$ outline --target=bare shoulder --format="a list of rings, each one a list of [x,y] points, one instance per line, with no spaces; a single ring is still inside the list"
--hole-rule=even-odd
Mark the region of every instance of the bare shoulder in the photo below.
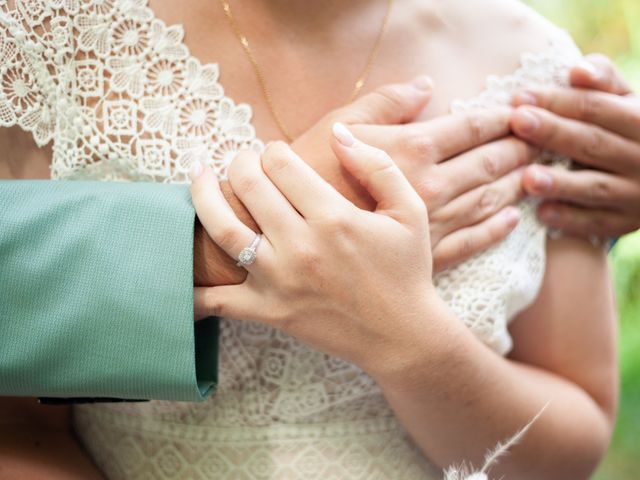
[[[491,76],[503,76],[513,74],[520,66],[524,53],[535,53],[549,50],[552,42],[559,37],[559,28],[519,0],[484,0],[471,2],[467,0],[406,0],[403,4],[406,8],[397,8],[394,12],[402,21],[403,31],[411,33],[397,39],[393,53],[404,52],[404,59],[412,64],[414,73],[428,73],[433,79],[437,89],[437,94],[423,113],[422,120],[448,112],[453,99],[472,98],[485,88],[487,78]]]
[[[474,41],[491,40],[499,41],[502,47],[508,46],[503,43],[507,38],[514,42],[513,49],[532,50],[544,48],[550,33],[558,28],[550,21],[529,6],[518,0],[486,0],[471,2],[460,0],[446,1],[439,0],[443,14],[461,31],[466,32]]]
[[[443,15],[451,24],[464,47],[474,53],[475,57],[488,64],[499,63],[492,66],[496,74],[511,71],[525,52],[535,53],[547,49],[552,38],[557,38],[558,27],[530,7],[519,0],[486,0],[471,2],[463,0],[437,0]]]

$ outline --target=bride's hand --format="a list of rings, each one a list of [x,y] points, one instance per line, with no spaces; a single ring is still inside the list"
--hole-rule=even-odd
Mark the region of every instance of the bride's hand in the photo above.
[[[424,204],[401,172],[386,153],[354,139],[344,125],[333,128],[337,139],[332,145],[342,165],[362,184],[378,205],[373,213],[356,207],[324,180],[283,142],[270,144],[261,158],[256,153],[242,152],[233,161],[229,170],[229,181],[233,189],[263,231],[255,262],[246,267],[249,272],[244,284],[195,289],[199,317],[214,315],[262,322],[282,330],[316,349],[358,364],[365,370],[375,370],[378,361],[401,345],[411,345],[417,331],[424,331],[429,301],[434,299],[427,213]],[[254,232],[239,221],[224,199],[211,169],[197,166],[193,172],[192,195],[198,217],[216,243],[234,258],[255,238]]]
[[[332,124],[337,121],[347,124],[358,138],[389,153],[429,209],[429,221],[435,273],[454,266],[502,241],[518,224],[518,211],[514,206],[524,195],[521,180],[523,168],[535,158],[538,150],[510,135],[511,108],[505,107],[445,116],[418,122],[414,121],[431,97],[431,87],[426,77],[419,77],[410,83],[386,85],[362,97],[352,104],[330,113],[292,144],[292,148],[345,196],[362,208],[371,209],[375,205],[366,192],[344,169],[336,171],[334,155],[326,142]]]

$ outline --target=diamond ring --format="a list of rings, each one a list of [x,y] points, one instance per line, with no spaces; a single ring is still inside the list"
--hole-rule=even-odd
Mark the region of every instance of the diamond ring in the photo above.
[[[255,260],[257,256],[257,252],[256,251],[263,235],[257,233],[256,236],[253,240],[249,246],[242,249],[238,256],[237,266],[245,267],[252,264]]]

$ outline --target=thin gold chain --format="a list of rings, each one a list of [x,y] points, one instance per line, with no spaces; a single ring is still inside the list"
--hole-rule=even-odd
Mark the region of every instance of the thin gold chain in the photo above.
[[[240,29],[235,17],[227,0],[219,0],[232,29],[237,37],[251,64],[266,102],[269,110],[276,124],[288,142],[292,142],[294,137],[285,125],[282,119],[274,105],[273,99],[269,91],[265,77],[250,46],[249,41]],[[387,10],[380,30],[375,43],[371,51],[364,69],[355,83],[354,88],[349,98],[349,102],[353,101],[360,93],[366,83],[381,47],[383,39],[387,31],[393,0],[388,0],[388,5]]]

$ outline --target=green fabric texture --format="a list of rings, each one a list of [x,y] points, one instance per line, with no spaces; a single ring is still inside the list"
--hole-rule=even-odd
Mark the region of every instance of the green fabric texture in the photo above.
[[[212,318],[193,324],[193,235],[195,214],[187,186],[144,183],[66,181],[11,181],[0,181],[0,395],[63,397],[113,397],[129,399],[203,400],[217,385],[218,320]]]

